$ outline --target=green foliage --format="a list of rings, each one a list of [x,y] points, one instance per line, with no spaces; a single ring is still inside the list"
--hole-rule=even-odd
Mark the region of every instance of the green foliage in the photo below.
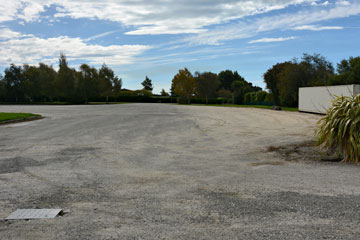
[[[266,84],[267,89],[269,89],[273,96],[274,101],[276,105],[291,106],[297,106],[298,102],[298,91],[299,87],[316,86],[328,85],[334,78],[334,69],[331,63],[322,56],[318,54],[311,55],[307,54],[304,54],[300,62],[294,58],[294,60],[276,64],[264,74],[264,81]]]
[[[231,91],[232,89],[232,83],[235,81],[245,81],[245,79],[239,75],[237,71],[233,72],[230,70],[224,70],[226,71],[221,71],[218,75],[220,83],[221,83],[220,88]]]
[[[217,91],[217,94],[220,98],[221,96],[222,102],[223,103],[232,103],[232,92],[228,90],[223,89],[219,89],[221,90]]]
[[[360,84],[360,57],[355,57],[357,58],[350,57],[348,60],[344,59],[337,65],[337,69],[338,75],[334,75],[330,80],[330,84],[333,85],[354,84]]]
[[[76,71],[75,70],[68,67],[68,64],[66,58],[64,54],[61,54],[59,60],[59,68],[58,73],[55,80],[56,93],[56,97],[59,99],[68,99],[72,101],[75,100],[76,95],[75,86],[77,83]]]
[[[80,72],[77,73],[77,79],[76,94],[79,101],[88,103],[89,99],[96,97],[98,94],[98,88],[99,80],[98,73],[97,69],[93,68],[86,64],[82,64],[80,67]]]
[[[244,100],[245,104],[272,104],[273,102],[268,95],[272,95],[264,91],[258,91],[256,92],[249,92],[244,95]]]
[[[179,70],[178,74],[175,75],[172,81],[172,82],[174,89],[174,93],[179,96],[180,96],[181,99],[185,99],[186,103],[190,105],[191,99],[191,97],[195,94],[196,86],[195,79],[187,68],[181,70]]]
[[[143,87],[143,89],[147,90],[151,92],[153,89],[153,87],[151,79],[148,78],[148,76],[146,76],[145,80],[141,83]]]
[[[323,146],[329,150],[342,153],[344,157],[343,162],[350,162],[358,164],[360,159],[360,95],[353,97],[337,97],[333,100],[332,107],[327,112],[326,116],[319,121],[317,130],[316,131],[316,135],[318,139],[318,144]]]
[[[101,68],[99,70],[99,84],[98,86],[99,90],[99,94],[102,96],[106,96],[108,102],[109,95],[110,97],[112,94],[113,87],[114,81],[118,80],[117,76],[115,76],[114,71],[105,64],[103,64]]]
[[[18,102],[20,98],[21,99],[24,99],[25,95],[25,89],[24,84],[25,80],[24,71],[22,67],[11,64],[9,68],[5,69],[5,75],[3,80],[5,85],[6,93],[6,98],[10,99],[10,100]]]
[[[290,62],[286,62],[282,63],[279,63],[275,65],[266,72],[263,77],[266,84],[267,90],[268,88],[273,95],[275,105],[280,105],[280,100],[279,91],[279,87],[278,89],[280,75],[283,70]]]
[[[163,88],[160,94],[162,96],[170,96],[169,92],[168,94]]]
[[[196,73],[195,81],[196,83],[196,95],[202,98],[205,98],[207,103],[209,98],[215,98],[216,96],[216,92],[220,84],[220,82],[217,74],[209,72],[206,72],[202,73]]]
[[[59,60],[59,69],[57,73],[51,66],[41,63],[37,66],[24,65],[23,67],[11,64],[10,67],[5,69],[5,76],[0,81],[0,101],[13,102],[54,102],[52,101],[75,103],[85,103],[93,99],[114,97],[120,92],[122,85],[122,80],[117,77],[112,70],[104,64],[99,70],[86,64],[81,65],[79,71],[69,68],[65,55],[61,54]]]
[[[6,94],[5,83],[1,75],[0,77],[0,101],[4,101],[5,99]]]
[[[28,113],[12,113],[4,112],[0,112],[0,123],[4,121],[12,120],[25,119],[31,117],[40,116],[40,115]]]
[[[232,92],[232,102],[237,103],[235,104],[240,104],[243,102],[244,96],[247,92],[251,92],[261,90],[261,88],[259,87],[253,86],[252,83],[246,81],[243,77],[239,75],[237,71],[233,72],[229,70],[224,70],[226,71],[222,71],[218,74],[220,82],[221,83],[219,88],[222,89],[227,90]]]
[[[115,78],[113,80],[113,95],[116,96],[120,93],[122,86],[122,79],[117,77],[116,75]]]
[[[306,82],[306,78],[303,76],[307,73],[303,66],[295,63],[287,64],[279,75],[278,84],[280,104],[283,106],[295,107],[298,103],[298,91],[299,87],[307,86]]]
[[[265,102],[265,100],[268,94],[266,91],[257,91],[256,94],[256,101],[259,102]]]
[[[267,94],[264,101],[268,103],[275,104],[274,95],[271,93],[267,93]]]

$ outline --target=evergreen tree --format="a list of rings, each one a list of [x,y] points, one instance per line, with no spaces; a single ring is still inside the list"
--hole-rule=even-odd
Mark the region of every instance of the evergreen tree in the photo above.
[[[143,87],[143,89],[150,91],[154,90],[153,89],[153,87],[151,79],[148,78],[148,76],[146,76],[145,80],[141,83]]]

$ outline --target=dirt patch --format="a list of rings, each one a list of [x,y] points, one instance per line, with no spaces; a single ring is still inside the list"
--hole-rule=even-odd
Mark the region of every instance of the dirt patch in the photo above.
[[[311,218],[330,219],[335,219],[343,220],[348,218],[351,219],[357,219],[359,216],[359,206],[356,201],[360,200],[360,196],[352,196],[348,195],[336,196],[323,196],[312,194],[302,194],[295,192],[287,191],[283,191],[271,193],[254,193],[254,198],[251,199],[242,197],[240,193],[235,194],[233,193],[208,191],[200,191],[207,201],[206,207],[209,212],[215,212],[221,215],[233,218],[253,218],[265,220],[265,221],[272,220],[277,217],[282,217],[284,213],[300,213],[300,216],[307,216]]]
[[[264,161],[266,162],[261,162],[251,163],[248,165],[253,166],[262,166],[267,165],[276,166],[280,166],[285,164],[285,162],[277,161]]]
[[[43,165],[43,164],[31,158],[20,157],[16,157],[14,158],[10,158],[1,160],[0,163],[0,174],[9,173],[11,173],[23,171],[26,167],[35,166],[39,166]]]
[[[316,146],[316,141],[305,141],[300,143],[278,146],[271,146],[267,148],[267,152],[275,152],[279,154],[284,160],[289,161],[296,161],[315,162],[313,161],[322,162],[339,162],[343,159],[338,154],[334,154],[322,151],[320,147]]]

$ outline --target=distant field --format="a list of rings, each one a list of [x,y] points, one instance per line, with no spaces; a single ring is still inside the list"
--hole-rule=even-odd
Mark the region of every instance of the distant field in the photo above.
[[[38,117],[41,115],[29,113],[14,113],[0,112],[0,123],[5,121],[14,120],[26,119],[32,117]]]
[[[226,104],[193,104],[191,105],[208,106],[226,107],[232,107],[249,108],[259,108],[268,109],[272,109],[272,106],[258,105],[244,105]],[[282,110],[289,111],[298,111],[298,108],[282,107],[281,106]]]

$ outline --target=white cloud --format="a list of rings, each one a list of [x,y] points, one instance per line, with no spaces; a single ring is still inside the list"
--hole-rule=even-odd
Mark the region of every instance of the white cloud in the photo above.
[[[20,33],[16,32],[13,31],[7,28],[0,28],[0,40],[6,40],[20,37],[21,35]]]
[[[219,24],[247,16],[254,15],[284,8],[291,5],[309,3],[314,0],[226,0],[222,1],[212,0],[204,1],[182,0],[139,0],[135,1],[123,0],[105,0],[101,1],[85,0],[12,0],[9,8],[7,2],[0,3],[0,9],[3,15],[0,21],[20,19],[29,22],[39,20],[39,15],[45,11],[47,6],[55,6],[57,13],[54,15],[56,18],[69,17],[76,19],[82,18],[106,20],[118,22],[127,27],[135,27],[126,33],[130,35],[154,34],[200,33],[206,31],[206,27],[210,25]]]
[[[220,26],[206,32],[198,34],[192,36],[188,36],[183,39],[183,42],[187,42],[193,45],[205,44],[214,45],[218,45],[227,40],[240,39],[252,37],[265,32],[276,30],[292,29],[297,27],[328,20],[358,15],[360,14],[360,3],[354,3],[348,6],[340,5],[335,5],[330,8],[328,7],[322,11],[316,10],[299,11],[294,13],[286,13],[273,16],[258,18],[251,21],[238,21],[237,23],[229,24],[225,26]]]
[[[315,31],[332,30],[341,30],[345,28],[341,26],[323,26],[307,25],[301,25],[303,26],[298,26],[292,29],[295,30],[306,30]]]
[[[345,6],[349,6],[351,3],[348,1],[337,1],[336,4]]]
[[[296,37],[289,37],[283,38],[285,37],[281,37],[279,38],[263,38],[255,40],[254,40],[247,42],[251,44],[256,43],[262,43],[277,42],[281,42],[285,41],[292,40],[296,39]]]
[[[325,6],[329,5],[329,1],[327,1],[319,3],[314,1],[314,2],[311,3],[312,6]]]
[[[99,64],[106,63],[110,65],[117,65],[130,64],[134,62],[136,57],[152,47],[148,46],[142,45],[118,45],[102,46],[94,44],[88,44],[80,38],[72,38],[65,36],[44,39],[34,36],[25,36],[7,29],[0,29],[0,38],[5,35],[12,34],[12,38],[7,37],[4,41],[0,41],[0,47],[1,51],[0,58],[0,66],[7,66],[11,63],[20,64],[37,64],[40,62],[44,62],[50,64],[56,64],[60,52],[64,52],[67,56],[69,61],[76,60],[82,60],[90,63],[91,64]]]

